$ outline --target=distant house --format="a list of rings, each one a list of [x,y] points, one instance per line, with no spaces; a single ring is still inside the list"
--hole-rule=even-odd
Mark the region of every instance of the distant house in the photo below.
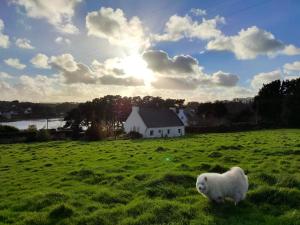
[[[137,132],[143,135],[144,138],[171,137],[176,137],[185,135],[185,128],[183,122],[179,118],[175,112],[169,109],[159,109],[141,108],[136,106],[132,106],[132,111],[126,121],[124,127],[126,133],[133,131]]]

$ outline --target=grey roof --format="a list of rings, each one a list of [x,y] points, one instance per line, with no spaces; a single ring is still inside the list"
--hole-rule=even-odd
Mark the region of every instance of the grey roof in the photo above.
[[[149,128],[166,127],[185,126],[182,122],[178,117],[172,110],[168,109],[162,109],[144,108],[140,108],[139,110],[139,114],[147,127]]]

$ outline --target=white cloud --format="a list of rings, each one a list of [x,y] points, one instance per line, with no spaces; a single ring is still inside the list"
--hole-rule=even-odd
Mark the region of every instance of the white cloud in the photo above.
[[[287,71],[299,71],[300,73],[300,61],[296,61],[292,63],[287,63],[284,65],[284,69]]]
[[[142,23],[138,17],[132,17],[130,20],[125,17],[125,15],[121,9],[115,9],[103,7],[98,11],[89,12],[86,17],[86,26],[88,31],[88,35],[92,35],[98,37],[103,38],[107,40],[112,44],[121,46],[127,49],[135,51],[142,50],[150,46],[149,39],[146,34]]]
[[[24,69],[25,67],[26,69],[26,65],[21,63],[20,62],[18,58],[11,58],[4,60],[4,61],[7,65],[17,69],[20,70]]]
[[[292,55],[300,53],[299,49],[292,45],[285,45],[280,41],[275,38],[274,35],[269,32],[260,29],[255,26],[253,26],[245,30],[243,28],[237,35],[233,36],[220,36],[215,39],[208,42],[207,47],[208,50],[225,51],[230,51],[234,53],[237,59],[241,59],[243,60],[256,58],[259,55],[266,55],[270,57],[280,54]]]
[[[9,36],[7,35],[5,35],[2,33],[4,29],[4,24],[3,20],[0,19],[0,48],[8,48],[10,43],[9,38]]]
[[[50,67],[48,63],[48,59],[50,59],[45,54],[39,53],[34,57],[32,58],[30,62],[32,63],[34,67],[38,68],[49,69]]]
[[[27,16],[32,18],[41,19],[46,19],[48,23],[54,26],[60,32],[73,34],[74,33],[78,33],[78,28],[73,25],[72,20],[73,15],[74,17],[75,8],[82,0],[51,0],[51,2],[43,0],[11,0],[10,2],[18,6],[22,7],[25,11]]]
[[[17,47],[25,49],[33,49],[35,48],[31,45],[31,41],[25,38],[18,38],[15,43]]]
[[[56,43],[61,44],[68,44],[68,46],[71,42],[70,39],[59,36],[59,38],[58,36],[55,40]]]
[[[3,79],[10,79],[13,77],[11,75],[5,72],[0,72],[0,80]]]
[[[288,45],[282,50],[281,54],[288,55],[300,55],[300,48],[295,47],[297,46],[292,45]]]
[[[125,74],[125,72],[118,67],[120,62],[115,58],[104,61],[104,63],[101,63],[96,60],[93,61],[91,68],[86,65],[81,63],[77,63],[74,58],[71,54],[64,54],[57,56],[51,56],[50,64],[60,72],[60,76],[65,84],[74,84],[78,83],[87,84],[101,84],[105,85],[128,86],[139,86],[144,85],[144,80],[134,77],[129,74]]]
[[[251,85],[253,88],[257,90],[263,86],[263,84],[266,84],[271,82],[275,80],[281,79],[281,71],[279,70],[274,70],[274,71],[262,73],[260,73],[256,75],[252,78]]]
[[[157,41],[177,41],[184,38],[195,38],[203,40],[207,40],[218,37],[223,33],[217,28],[217,24],[224,24],[226,20],[222,17],[218,16],[212,19],[207,19],[203,18],[201,22],[193,21],[191,17],[187,15],[183,17],[176,15],[172,15],[169,19],[165,25],[164,34],[158,35],[154,35],[154,39]]]
[[[205,12],[207,11],[202,9],[196,8],[192,8],[190,11],[193,15],[198,16],[204,16],[208,13]]]
[[[52,65],[53,66],[62,70],[68,71],[69,72],[73,72],[77,70],[78,69],[77,64],[74,59],[74,57],[70,54],[61,54],[63,55],[56,56],[52,56],[50,61]]]

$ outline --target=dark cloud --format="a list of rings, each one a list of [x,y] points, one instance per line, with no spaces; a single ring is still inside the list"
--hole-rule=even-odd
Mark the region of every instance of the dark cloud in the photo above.
[[[149,68],[156,72],[163,73],[193,73],[197,72],[195,70],[198,66],[198,61],[194,58],[188,55],[187,56],[183,55],[175,56],[173,59],[169,57],[167,53],[163,51],[151,50],[150,51],[146,51],[143,55],[143,59],[147,62]]]
[[[132,77],[122,78],[109,75],[105,75],[101,77],[100,76],[100,80],[102,84],[106,85],[110,85],[127,86],[142,86],[144,85],[144,81],[141,79],[134,78]]]
[[[160,77],[159,79],[153,82],[152,81],[152,86],[157,89],[165,89],[184,90],[193,90],[197,88],[198,84],[199,81],[195,79],[189,80],[184,78],[172,77]]]

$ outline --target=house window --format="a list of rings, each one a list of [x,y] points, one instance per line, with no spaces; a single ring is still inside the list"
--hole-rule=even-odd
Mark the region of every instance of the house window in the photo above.
[[[150,130],[150,136],[153,136],[153,130]]]
[[[168,128],[167,133],[170,134],[170,129],[169,130]]]
[[[159,133],[161,133],[161,130],[158,130]]]
[[[178,133],[181,134],[181,129],[178,129]]]

